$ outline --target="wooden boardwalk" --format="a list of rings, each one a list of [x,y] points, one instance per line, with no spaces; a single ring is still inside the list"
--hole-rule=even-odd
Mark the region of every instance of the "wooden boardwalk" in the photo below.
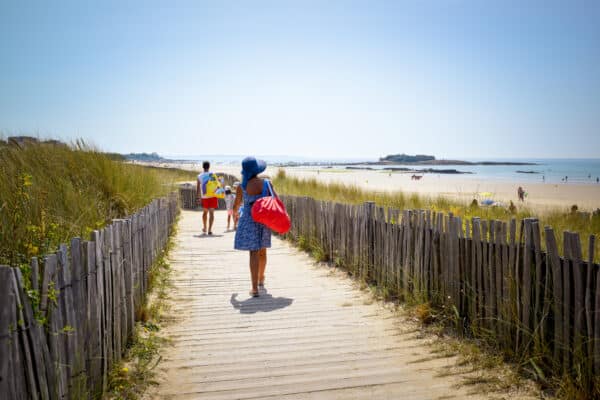
[[[412,325],[371,299],[370,295],[359,290],[354,282],[339,271],[317,265],[307,256],[274,237],[273,246],[269,251],[266,278],[267,294],[257,298],[249,298],[248,253],[232,250],[234,232],[225,232],[225,213],[217,212],[213,237],[201,236],[201,213],[184,210],[179,225],[177,244],[170,257],[174,272],[171,315],[176,319],[163,332],[172,339],[172,346],[165,347],[162,360],[157,368],[159,385],[150,390],[146,397],[154,399],[392,399],[468,399],[485,398],[481,393],[468,395],[473,387],[459,386],[463,376],[446,372],[456,360],[432,355],[429,339],[420,337]]]

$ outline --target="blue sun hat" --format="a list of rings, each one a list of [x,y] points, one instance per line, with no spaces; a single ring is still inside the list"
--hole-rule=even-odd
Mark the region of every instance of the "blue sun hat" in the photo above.
[[[242,160],[242,169],[241,173],[243,178],[241,185],[243,189],[246,189],[248,181],[259,174],[265,170],[267,166],[265,160],[258,160],[254,157],[249,156]]]

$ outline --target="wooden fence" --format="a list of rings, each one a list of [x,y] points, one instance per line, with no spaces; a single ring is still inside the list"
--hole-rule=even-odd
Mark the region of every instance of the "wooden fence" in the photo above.
[[[114,220],[112,224],[99,231],[94,231],[90,242],[75,238],[67,245],[61,245],[58,251],[39,260],[35,258],[31,260],[31,287],[27,294],[20,269],[0,265],[0,399],[74,399],[97,398],[106,390],[108,374],[113,363],[120,360],[134,328],[136,311],[142,306],[148,282],[148,271],[167,242],[171,226],[178,211],[177,195],[173,194],[167,198],[156,200],[135,214],[125,219]]]
[[[487,221],[476,218],[464,221],[454,215],[418,210],[398,210],[378,208],[373,203],[350,205],[319,201],[304,197],[282,196],[292,220],[291,238],[325,253],[322,257],[345,267],[361,278],[384,287],[400,297],[409,296],[419,301],[446,307],[455,317],[459,330],[488,339],[510,356],[538,373],[569,374],[579,379],[588,379],[582,385],[593,385],[591,380],[600,373],[600,267],[593,263],[595,236],[589,238],[588,260],[583,260],[579,235],[571,232],[563,232],[564,257],[559,256],[555,234],[551,227],[545,227],[543,236],[536,218],[517,222]],[[546,251],[542,251],[542,236],[545,240]]]
[[[200,207],[197,203],[196,192],[197,188],[195,183],[188,183],[180,186],[179,190],[180,204],[182,209],[196,209]],[[219,176],[223,177],[225,186],[226,185],[232,186],[234,182],[240,180],[235,176],[229,174],[215,173]],[[218,204],[218,209],[225,209],[225,202],[223,199],[219,199]]]

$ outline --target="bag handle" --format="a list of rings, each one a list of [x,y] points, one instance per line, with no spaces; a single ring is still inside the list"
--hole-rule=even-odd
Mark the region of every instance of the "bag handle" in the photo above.
[[[280,198],[274,193],[273,188],[272,189],[271,183],[269,179],[265,179],[267,186],[272,197]]]

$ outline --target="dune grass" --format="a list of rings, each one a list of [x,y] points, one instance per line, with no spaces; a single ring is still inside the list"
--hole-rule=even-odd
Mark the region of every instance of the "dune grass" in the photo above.
[[[429,209],[434,211],[447,213],[451,212],[462,219],[464,225],[467,219],[479,217],[483,220],[494,220],[509,221],[512,217],[519,221],[525,218],[533,217],[538,218],[542,236],[542,245],[544,245],[544,227],[549,225],[553,228],[558,241],[559,250],[562,254],[562,234],[565,230],[580,233],[584,261],[588,256],[588,245],[589,235],[600,235],[600,215],[594,215],[589,219],[579,213],[559,208],[547,210],[540,214],[529,208],[515,205],[511,207],[490,207],[450,200],[441,196],[432,198],[416,194],[408,194],[401,192],[371,192],[358,187],[339,183],[323,183],[314,178],[303,179],[286,175],[285,170],[280,169],[273,180],[276,190],[281,194],[301,196],[307,196],[320,200],[352,204],[359,204],[369,201],[373,201],[379,206],[403,210],[408,209]],[[600,241],[596,239],[594,252],[596,263],[599,259]]]
[[[195,173],[177,170],[145,167],[120,162],[111,157],[88,146],[81,141],[70,145],[42,143],[21,146],[3,144],[0,148],[0,264],[26,267],[31,257],[43,255],[56,249],[57,245],[78,236],[87,239],[92,230],[103,227],[113,219],[124,217],[149,203],[153,199],[166,194],[174,189],[174,185],[177,181],[194,179]]]

